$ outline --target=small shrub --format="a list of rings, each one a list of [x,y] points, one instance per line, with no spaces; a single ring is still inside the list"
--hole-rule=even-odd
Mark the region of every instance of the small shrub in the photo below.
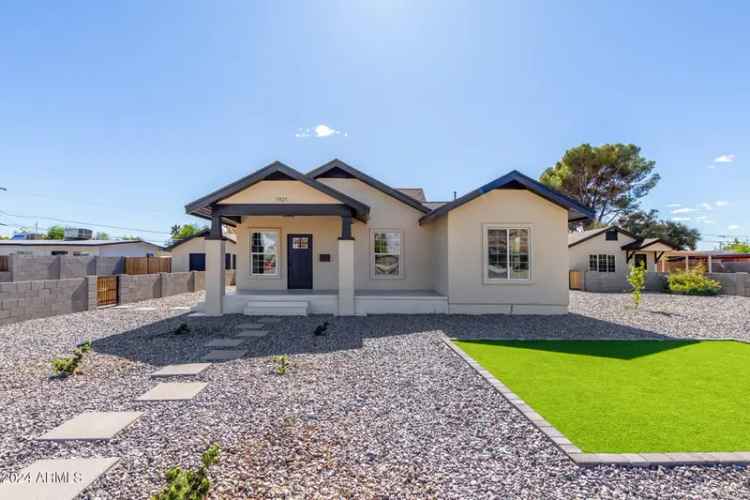
[[[644,265],[640,265],[638,266],[631,266],[628,275],[628,281],[633,288],[631,293],[635,308],[639,307],[641,300],[642,290],[645,288],[647,272]]]
[[[278,356],[274,356],[273,359],[275,366],[275,370],[276,374],[280,375],[284,375],[287,373],[289,366],[288,355],[280,355]]]
[[[78,373],[80,364],[85,353],[91,351],[91,345],[90,341],[87,341],[78,348],[74,349],[72,357],[66,357],[54,358],[51,362],[52,368],[56,376],[65,377]]]
[[[174,334],[175,335],[182,335],[190,333],[190,327],[186,324],[188,323],[182,323],[175,329]]]
[[[203,453],[201,459],[202,465],[196,470],[186,469],[176,466],[169,469],[166,474],[167,483],[161,491],[151,497],[152,500],[202,500],[206,498],[209,492],[211,484],[207,476],[207,472],[209,467],[217,462],[219,456],[220,448],[218,444],[214,443]]]
[[[668,279],[668,288],[672,293],[690,295],[697,295],[708,296],[717,295],[721,289],[721,285],[718,281],[707,278],[704,274],[704,270],[700,265],[690,271],[679,271],[670,273]]]

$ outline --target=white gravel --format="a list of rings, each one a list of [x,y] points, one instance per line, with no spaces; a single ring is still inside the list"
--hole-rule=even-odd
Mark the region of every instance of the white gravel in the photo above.
[[[209,350],[202,345],[217,335],[231,336],[248,317],[186,318],[183,308],[197,302],[201,294],[187,294],[137,304],[155,310],[109,309],[24,322],[0,328],[0,362],[5,369],[0,381],[0,474],[16,471],[40,458],[119,456],[123,461],[85,491],[84,498],[145,498],[163,484],[163,472],[172,465],[195,465],[208,442],[219,441],[223,458],[212,474],[215,481],[214,498],[284,497],[289,498],[376,497],[415,498],[750,498],[750,470],[731,466],[634,469],[610,466],[585,469],[575,466],[441,342],[441,330],[452,336],[513,338],[680,337],[749,338],[750,298],[699,298],[646,295],[640,312],[625,308],[629,296],[572,293],[570,315],[556,318],[518,317],[376,316],[364,318],[329,318],[328,336],[315,338],[311,332],[324,318],[287,318],[268,326],[268,336],[247,339],[248,355],[239,360],[216,364],[191,380],[209,383],[192,402],[139,402],[134,399],[157,384],[148,375],[165,364],[196,361]],[[44,443],[31,439],[85,410],[146,411],[144,416],[114,440],[95,443]],[[87,339],[94,341],[81,375],[62,380],[49,380],[48,361]],[[274,375],[272,355],[289,353],[290,369],[286,376]],[[176,336],[170,334],[183,320],[191,325],[191,334]]]

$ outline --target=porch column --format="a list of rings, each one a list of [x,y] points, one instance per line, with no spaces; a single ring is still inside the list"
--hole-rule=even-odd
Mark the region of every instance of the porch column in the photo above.
[[[355,314],[354,297],[354,239],[351,233],[352,216],[342,216],[342,227],[341,236],[338,241],[338,316],[350,316]]]
[[[206,263],[205,288],[206,292],[205,299],[205,313],[212,316],[219,316],[223,314],[223,300],[225,293],[225,272],[224,268],[225,256],[225,242],[222,236],[221,220],[220,217],[213,217],[210,234],[205,238],[205,259]]]

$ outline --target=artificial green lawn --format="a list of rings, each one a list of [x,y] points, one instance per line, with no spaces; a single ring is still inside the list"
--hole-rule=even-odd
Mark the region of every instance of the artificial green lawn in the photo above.
[[[575,444],[585,452],[713,452],[750,451],[750,344],[728,341],[455,341],[457,345],[499,379]]]

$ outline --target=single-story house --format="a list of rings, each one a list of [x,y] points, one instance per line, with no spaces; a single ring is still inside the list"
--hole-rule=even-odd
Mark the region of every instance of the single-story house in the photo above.
[[[63,255],[76,256],[114,256],[131,257],[160,256],[164,254],[164,250],[161,246],[140,240],[38,240],[10,239],[12,240],[0,240],[0,255],[12,255],[10,254],[37,256]]]
[[[206,259],[205,240],[209,232],[208,228],[191,236],[180,240],[176,240],[164,249],[172,255],[172,272],[201,271],[206,271]],[[234,234],[228,232],[224,235],[225,245],[225,255],[224,266],[225,270],[231,270],[236,269],[237,256],[236,253],[236,240]]]
[[[285,314],[330,313],[340,315],[363,315],[372,313],[565,314],[568,308],[567,238],[569,222],[593,218],[591,209],[514,170],[448,203],[428,203],[419,190],[398,190],[337,159],[304,174],[278,161],[186,205],[186,213],[211,220],[211,228],[205,242],[206,262],[206,302],[201,306],[205,313]],[[226,296],[223,271],[226,242],[221,226],[230,225],[237,237],[237,291]]]
[[[569,270],[585,273],[590,285],[586,289],[606,291],[619,291],[627,287],[627,274],[631,265],[643,265],[650,272],[656,272],[658,264],[664,259],[665,254],[680,249],[675,245],[659,238],[641,238],[616,226],[607,226],[585,231],[570,232],[568,236]],[[596,285],[592,282],[596,278]]]

